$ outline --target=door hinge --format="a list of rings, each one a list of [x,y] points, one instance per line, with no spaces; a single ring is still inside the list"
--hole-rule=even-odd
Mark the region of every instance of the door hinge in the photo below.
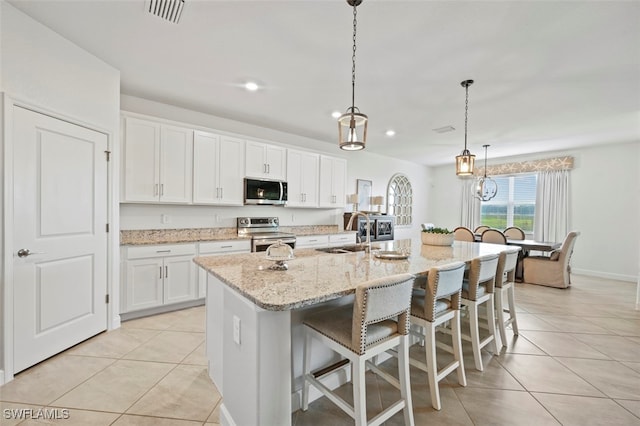
[[[108,223],[106,225],[106,232],[108,233],[110,231],[110,227]]]
[[[110,159],[111,151],[107,150],[103,152],[106,154],[106,161],[110,161]]]
[[[109,296],[109,294],[106,294],[105,299],[105,303],[108,304],[110,299]]]

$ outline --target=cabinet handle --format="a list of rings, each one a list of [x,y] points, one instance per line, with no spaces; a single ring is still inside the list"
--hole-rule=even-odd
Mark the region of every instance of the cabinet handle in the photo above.
[[[163,278],[162,267],[161,265],[159,268],[160,269],[160,273],[159,274],[161,280]]]
[[[267,164],[267,173],[270,174],[270,164]]]
[[[267,171],[267,167],[266,163],[263,163],[263,173],[265,173],[266,175]]]
[[[172,251],[169,249],[165,249],[167,250],[156,250],[156,253],[169,253]]]
[[[219,199],[220,197],[222,200],[223,196],[223,188],[220,188],[220,195]]]
[[[165,278],[168,278],[168,266],[165,266]]]
[[[156,184],[154,186],[154,196],[158,196],[159,194],[159,186],[160,185]]]
[[[230,245],[222,245],[224,246],[220,246],[220,248],[231,248],[234,246]]]
[[[220,198],[219,193],[219,189],[217,186],[216,191],[216,198]]]
[[[163,196],[164,194],[164,184],[161,184],[160,187],[160,195]]]

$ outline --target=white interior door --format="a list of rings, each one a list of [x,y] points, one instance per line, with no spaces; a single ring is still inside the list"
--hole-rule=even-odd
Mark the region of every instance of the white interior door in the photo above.
[[[14,171],[14,283],[14,374],[106,329],[107,323],[106,295],[107,291],[107,163],[105,153],[107,149],[107,135],[25,109],[15,106],[13,127]]]

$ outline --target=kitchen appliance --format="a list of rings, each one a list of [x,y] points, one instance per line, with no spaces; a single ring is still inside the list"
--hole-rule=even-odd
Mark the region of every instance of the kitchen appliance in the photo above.
[[[251,252],[261,252],[266,251],[269,246],[275,243],[279,240],[288,245],[293,249],[295,246],[296,239],[294,234],[281,232],[279,230],[279,217],[237,217],[237,228],[239,237],[251,237],[252,242],[251,247]]]
[[[287,201],[287,183],[279,180],[273,180],[244,178],[244,204],[275,205],[284,205]]]
[[[395,216],[381,215],[369,214],[370,224],[370,241],[388,241],[394,239]],[[367,223],[364,217],[359,216],[353,223],[351,229],[357,231],[357,234],[359,241],[365,241],[366,237],[366,229]],[[352,213],[344,213],[344,221],[345,231]]]

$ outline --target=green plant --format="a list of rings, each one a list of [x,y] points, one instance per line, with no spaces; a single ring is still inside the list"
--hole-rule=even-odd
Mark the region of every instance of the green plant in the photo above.
[[[435,228],[431,228],[422,230],[422,232],[432,233],[437,234],[450,234],[453,232],[445,228],[433,227]]]

